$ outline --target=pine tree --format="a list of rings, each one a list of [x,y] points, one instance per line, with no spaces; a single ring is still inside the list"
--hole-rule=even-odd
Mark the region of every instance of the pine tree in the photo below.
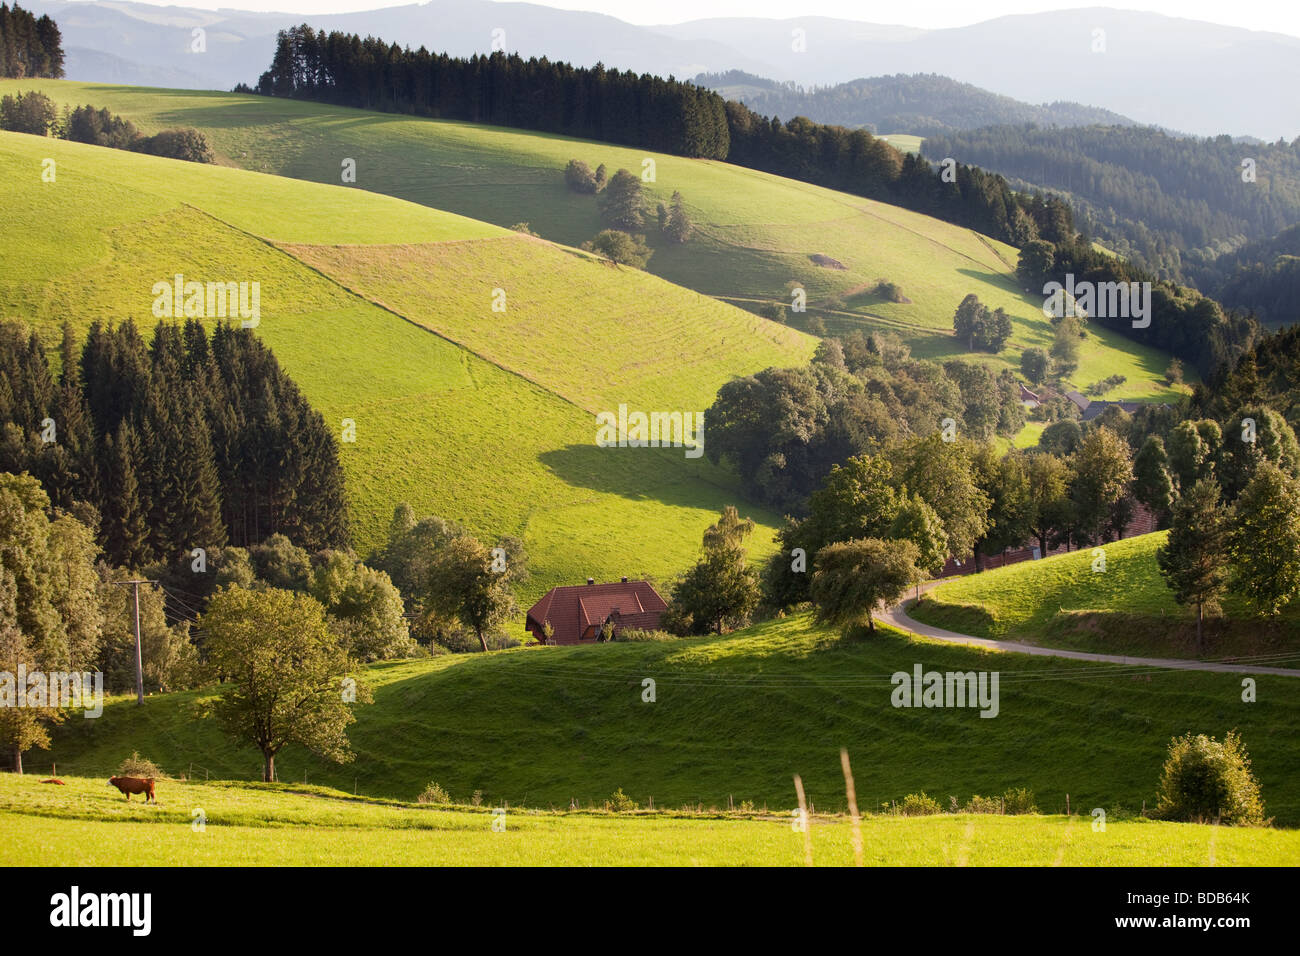
[[[140,487],[137,475],[137,462],[140,456],[140,444],[135,431],[123,420],[114,436],[104,438],[104,460],[106,473],[104,478],[105,498],[103,506],[105,550],[116,565],[137,569],[152,560],[153,554],[149,546],[145,512],[140,499]]]

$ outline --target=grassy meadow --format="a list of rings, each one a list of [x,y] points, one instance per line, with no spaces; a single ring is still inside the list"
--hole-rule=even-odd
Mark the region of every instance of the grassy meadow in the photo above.
[[[799,614],[720,637],[565,648],[534,648],[372,665],[365,673],[376,702],[359,708],[348,733],[357,758],[338,766],[291,746],[276,759],[281,781],[330,787],[371,797],[411,801],[432,781],[463,803],[479,791],[485,804],[546,809],[599,806],[619,788],[643,806],[721,808],[746,802],[787,811],[793,805],[792,774],[801,774],[813,808],[824,813],[846,809],[839,748],[851,754],[863,810],[925,790],[943,804],[1027,786],[1044,813],[1064,813],[1068,794],[1073,808],[1102,806],[1115,819],[1154,806],[1158,777],[1171,737],[1193,731],[1215,735],[1240,730],[1260,780],[1267,811],[1281,826],[1300,827],[1300,702],[1288,677],[1260,676],[1257,703],[1244,704],[1239,675],[1128,668],[993,652],[938,642],[913,641],[882,626],[873,640],[848,640]],[[216,686],[196,691],[110,701],[99,719],[70,718],[55,730],[51,750],[28,753],[27,767],[83,777],[106,776],[135,750],[175,776],[248,781],[261,778],[259,752],[226,736],[207,714]],[[892,673],[925,670],[999,671],[999,713],[990,720],[973,709],[910,709],[891,706]],[[647,677],[655,682],[655,702],[642,701]]]
[[[908,341],[917,357],[941,359],[968,355],[950,333],[954,309],[972,291],[990,308],[1001,306],[1013,317],[1014,335],[1000,356],[973,356],[996,367],[1016,367],[1025,347],[1051,345],[1051,323],[1041,314],[1042,296],[1023,289],[1014,278],[1016,249],[968,230],[892,206],[720,162],[690,159],[550,135],[450,121],[418,119],[289,100],[213,92],[166,90],[42,80],[0,82],[0,92],[39,88],[61,104],[93,103],[128,117],[146,132],[188,124],[204,130],[224,164],[322,183],[338,183],[343,159],[356,160],[357,189],[383,193],[505,227],[524,220],[548,240],[575,247],[603,228],[594,197],[570,194],[563,182],[562,169],[570,158],[640,172],[646,159],[654,160],[655,181],[646,185],[652,208],[680,189],[695,227],[694,238],[680,247],[660,241],[654,224],[645,230],[656,251],[648,270],[681,286],[753,308],[765,302],[790,302],[785,284],[794,279],[807,289],[811,312],[790,317],[799,326],[813,314],[821,315],[832,335],[855,329],[889,331]],[[1073,384],[1080,388],[1117,374],[1127,379],[1106,398],[1168,402],[1179,394],[1162,381],[1169,357],[1105,330],[1093,330],[1083,347]],[[898,284],[909,302],[890,303],[872,291],[881,278]],[[811,256],[826,256],[844,268],[817,266]],[[822,309],[835,296],[845,308]],[[315,236],[297,241],[331,244]]]
[[[791,826],[789,813],[750,811],[725,814],[672,811],[610,813],[597,811],[560,812],[508,809],[502,818],[488,806],[440,807],[368,798],[315,786],[161,781],[157,805],[128,804],[100,778],[63,777],[67,786],[42,785],[35,774],[21,777],[0,774],[0,826],[24,837],[0,842],[0,865],[121,866],[372,865],[789,866],[806,863],[804,835]],[[866,816],[861,822],[862,862],[867,865],[1094,865],[1245,866],[1294,864],[1300,856],[1300,832],[1108,819],[1105,832],[1093,831],[1089,815],[1013,816],[962,814],[925,817]],[[844,816],[812,815],[808,835],[813,865],[853,865],[853,825]]]
[[[329,423],[355,420],[357,442],[342,445],[356,543],[362,554],[381,541],[396,502],[409,501],[418,512],[459,519],[483,536],[517,535],[524,539],[536,574],[525,599],[557,584],[626,574],[668,578],[693,560],[703,530],[725,504],[739,502],[731,475],[674,449],[602,449],[595,447],[595,413],[625,403],[644,410],[703,410],[724,381],[772,365],[800,365],[812,353],[813,338],[644,274],[618,268],[521,234],[376,194],[3,132],[0,136],[0,172],[11,185],[3,200],[7,239],[0,251],[0,315],[26,319],[54,345],[60,323],[134,319],[146,332],[154,326],[152,284],[174,276],[260,282],[262,318],[257,330]],[[753,538],[757,553],[768,550],[777,515],[746,507],[762,526]],[[56,160],[56,182],[41,182],[42,159]],[[496,287],[508,293],[505,314],[490,309]],[[388,278],[372,283],[366,268]]]
[[[931,590],[909,613],[917,621],[979,637],[1023,641],[1044,646],[1141,656],[1197,657],[1194,608],[1178,606],[1159,571],[1156,555],[1168,532],[1157,532],[1104,545],[1105,571],[1094,571],[1094,549],[1085,549],[953,579]],[[1300,666],[1300,608],[1288,608],[1275,619],[1259,620],[1230,589],[1223,599],[1223,615],[1206,617],[1207,658],[1277,657],[1263,662],[1276,666]]]

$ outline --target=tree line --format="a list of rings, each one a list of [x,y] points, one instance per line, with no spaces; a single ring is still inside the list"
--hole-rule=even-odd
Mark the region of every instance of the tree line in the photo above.
[[[349,106],[537,130],[691,156],[721,159],[727,156],[729,143],[722,97],[688,83],[606,68],[600,64],[590,68],[500,53],[459,58],[388,44],[377,38],[314,30],[305,24],[279,32],[271,67],[259,77],[255,91],[265,95],[290,96]]]
[[[499,52],[462,58],[406,48],[371,37],[317,31],[305,24],[279,32],[271,67],[259,77],[255,92],[373,109],[539,130],[695,157],[711,158],[902,205],[1019,245],[1041,236],[1055,243],[1073,236],[1073,214],[1061,198],[1015,193],[1002,177],[960,163],[939,171],[919,155],[904,156],[864,130],[815,123],[802,116],[783,123],[690,83],[603,67],[575,68],[569,64]]]
[[[895,438],[832,465],[798,516],[788,515],[776,538],[781,548],[761,569],[748,564],[742,542],[754,526],[729,509],[706,534],[699,562],[676,582],[664,626],[679,633],[717,632],[810,603],[820,621],[842,625],[848,634],[863,623],[873,630],[872,610],[900,599],[908,587],[940,572],[949,557],[976,562],[1034,541],[1044,556],[1057,547],[1082,548],[1122,538],[1141,503],[1170,534],[1157,553],[1159,567],[1176,601],[1196,609],[1198,645],[1205,648],[1202,620],[1231,584],[1246,613],[1267,619],[1300,597],[1300,443],[1288,421],[1268,404],[1234,406],[1249,394],[1233,390],[1222,401],[1236,410],[1220,419],[1195,417],[1204,409],[1153,407],[1131,417],[1116,407],[1092,423],[1063,420],[1046,429],[1037,447],[1003,454],[991,443],[937,432]]]
[[[37,476],[56,507],[92,515],[102,549],[114,564],[135,569],[156,560],[188,560],[192,549],[255,544],[279,532],[314,550],[347,546],[349,535],[342,471],[334,435],[254,332],[220,323],[209,332],[196,319],[180,324],[159,323],[147,344],[130,319],[116,326],[93,322],[83,340],[65,323],[54,373],[40,337],[15,321],[0,326],[0,470]]]
[[[62,78],[64,74],[64,53],[61,43],[61,33],[55,21],[45,14],[39,17],[15,4],[0,3],[0,78]]]
[[[805,514],[809,497],[835,464],[909,436],[929,434],[945,428],[984,440],[1018,433],[1026,417],[1011,370],[995,373],[984,365],[955,360],[941,364],[911,358],[908,347],[889,335],[853,333],[839,339],[823,339],[811,364],[801,368],[772,368],[722,385],[706,415],[710,427],[705,452],[713,463],[725,461],[736,469],[748,498],[793,514]]]

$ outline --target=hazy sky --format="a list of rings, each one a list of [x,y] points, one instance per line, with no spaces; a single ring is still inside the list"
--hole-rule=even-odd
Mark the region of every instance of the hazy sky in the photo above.
[[[892,23],[929,28],[962,26],[1004,15],[1097,6],[1147,11],[1258,30],[1264,30],[1300,36],[1300,5],[1291,0],[1256,0],[1252,2],[1226,3],[1221,0],[1139,0],[1110,4],[1082,2],[1027,0],[929,0],[925,3],[898,6],[852,0],[530,0],[554,8],[601,12],[635,24],[669,24],[704,18],[730,16],[782,18],[819,15],[879,23]],[[223,7],[246,10],[303,13],[336,13],[403,5],[399,0],[176,0],[140,0],[158,5],[173,5],[213,9]]]

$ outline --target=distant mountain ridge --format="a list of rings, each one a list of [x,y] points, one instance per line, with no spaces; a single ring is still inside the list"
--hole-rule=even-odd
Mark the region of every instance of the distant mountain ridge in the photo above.
[[[903,132],[926,136],[942,132],[991,126],[1033,124],[1046,126],[1137,125],[1133,120],[1112,111],[1071,102],[1032,105],[936,74],[900,74],[859,78],[833,86],[805,88],[733,70],[721,74],[698,74],[693,82],[714,89],[727,98],[739,100],[757,112],[786,119],[800,114],[818,122],[865,128],[874,133]]]

